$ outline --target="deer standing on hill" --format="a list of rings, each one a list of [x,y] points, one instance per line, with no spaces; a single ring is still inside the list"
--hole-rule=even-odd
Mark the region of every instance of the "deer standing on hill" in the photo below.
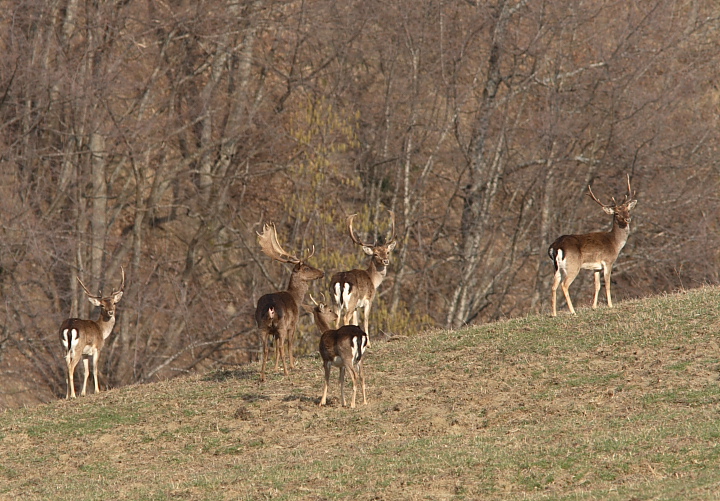
[[[554,264],[555,273],[552,288],[552,315],[556,317],[556,291],[562,280],[562,289],[571,314],[575,314],[568,290],[581,269],[593,270],[595,278],[595,294],[592,308],[596,309],[600,287],[600,272],[603,271],[608,306],[612,307],[610,286],[612,267],[627,240],[630,229],[630,212],[637,204],[630,186],[630,179],[628,174],[627,181],[628,192],[621,204],[617,204],[613,197],[612,204],[605,205],[597,199],[588,185],[589,196],[602,207],[606,213],[613,216],[613,226],[609,232],[598,232],[576,235],[564,235],[558,238],[548,249],[548,253]]]
[[[87,383],[89,375],[89,358],[92,357],[92,366],[95,393],[99,393],[98,374],[98,359],[105,341],[112,331],[116,319],[115,315],[116,305],[120,300],[123,294],[125,281],[125,270],[121,267],[122,280],[119,289],[104,297],[102,295],[94,296],[87,289],[79,277],[77,279],[91,303],[101,308],[99,317],[97,321],[74,318],[67,319],[62,324],[59,332],[61,341],[65,350],[65,359],[67,367],[67,389],[66,398],[76,398],[73,375],[79,360],[83,358],[84,378],[81,396],[85,396]]]
[[[314,246],[306,258],[302,260],[284,251],[278,241],[274,224],[265,224],[262,233],[258,233],[258,243],[265,254],[277,261],[294,265],[287,290],[263,295],[258,301],[255,313],[255,319],[261,334],[263,349],[263,356],[260,377],[260,381],[265,381],[265,370],[269,347],[269,338],[273,336],[275,347],[275,370],[278,370],[278,355],[282,361],[284,374],[288,376],[288,370],[285,359],[285,345],[287,344],[290,367],[294,368],[293,348],[296,326],[299,316],[299,309],[309,288],[309,282],[324,277],[324,272],[305,263],[314,253]]]
[[[344,391],[345,372],[349,372],[353,385],[353,393],[350,407],[355,409],[358,378],[362,387],[363,403],[367,405],[364,373],[362,363],[362,356],[368,345],[367,335],[358,326],[352,325],[342,326],[338,329],[333,329],[332,324],[336,322],[337,316],[326,304],[317,302],[311,297],[315,306],[303,305],[304,309],[313,314],[316,325],[322,334],[319,345],[319,350],[323,363],[325,380],[323,393],[320,403],[321,407],[326,405],[330,374],[332,366],[339,367],[340,371],[339,379],[342,407],[346,406]]]
[[[365,254],[371,257],[368,267],[364,270],[358,269],[336,273],[331,278],[331,289],[336,307],[335,311],[337,316],[336,327],[341,324],[348,325],[352,318],[354,325],[359,325],[357,309],[363,309],[364,331],[368,336],[368,347],[369,343],[369,331],[368,327],[370,311],[377,289],[384,280],[390,260],[390,254],[396,246],[394,212],[388,211],[391,217],[392,231],[387,243],[376,242],[372,244],[360,241],[354,234],[352,223],[356,214],[348,217],[347,223],[350,236],[354,243],[360,246]],[[346,313],[343,317],[343,309]]]

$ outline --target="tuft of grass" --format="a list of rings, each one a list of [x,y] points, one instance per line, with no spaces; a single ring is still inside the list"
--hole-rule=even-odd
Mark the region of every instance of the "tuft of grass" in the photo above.
[[[720,351],[716,328],[720,314],[720,289],[705,289],[620,303],[614,308],[580,309],[577,316],[531,316],[454,331],[429,331],[383,342],[377,337],[366,359],[368,404],[352,409],[340,407],[336,371],[327,407],[318,407],[324,377],[316,356],[302,357],[289,378],[276,373],[259,383],[256,365],[146,385],[122,388],[70,401],[62,400],[39,407],[0,413],[0,499],[236,500],[275,499],[369,500],[374,499],[557,499],[660,499],[711,500],[720,492],[720,384]]]

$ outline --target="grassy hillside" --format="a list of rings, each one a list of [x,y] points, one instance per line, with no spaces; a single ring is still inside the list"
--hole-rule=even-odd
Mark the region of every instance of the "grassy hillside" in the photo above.
[[[265,384],[258,383],[256,367],[104,392],[99,395],[0,414],[0,499],[203,499],[346,499],[350,500],[479,499],[720,499],[720,350],[717,329],[720,317],[720,289],[708,288],[687,293],[619,303],[615,309],[579,310],[579,316],[530,317],[452,332],[434,331],[389,342],[376,341],[366,362],[369,404],[353,410],[339,407],[337,384],[332,385],[330,407],[317,407],[323,385],[318,358],[303,357],[290,380],[274,373]]]

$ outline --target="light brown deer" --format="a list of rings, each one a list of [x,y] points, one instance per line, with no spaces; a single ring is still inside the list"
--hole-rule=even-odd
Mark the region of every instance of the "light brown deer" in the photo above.
[[[324,272],[309,265],[305,262],[314,254],[314,246],[306,258],[302,260],[284,251],[278,241],[274,224],[264,224],[263,233],[258,233],[258,243],[265,254],[277,261],[294,265],[287,290],[263,295],[258,301],[255,313],[255,320],[260,331],[263,347],[263,355],[259,381],[265,381],[265,369],[268,356],[270,336],[274,337],[275,351],[275,370],[278,371],[278,356],[282,361],[284,374],[288,376],[288,370],[285,358],[285,345],[287,345],[290,367],[294,368],[293,348],[296,326],[299,316],[299,310],[309,287],[309,282],[324,277]]]
[[[313,314],[316,325],[322,334],[319,345],[319,350],[323,363],[325,380],[323,394],[320,401],[321,407],[326,404],[331,369],[334,365],[340,369],[339,381],[342,407],[346,406],[344,391],[345,372],[349,372],[353,385],[353,393],[350,407],[355,409],[358,378],[362,388],[363,403],[367,405],[364,372],[362,362],[362,357],[368,344],[367,335],[358,326],[352,325],[342,326],[338,329],[333,329],[332,324],[336,322],[337,316],[326,304],[317,302],[310,296],[315,306],[303,305],[304,309]]]
[[[613,196],[611,204],[605,205],[597,199],[588,185],[589,196],[602,207],[606,213],[613,216],[613,226],[609,232],[598,232],[576,235],[564,235],[558,238],[548,249],[549,256],[553,261],[555,272],[552,288],[552,315],[556,316],[556,291],[562,280],[562,289],[571,314],[576,314],[568,290],[581,269],[593,270],[595,277],[595,294],[592,308],[597,308],[598,297],[600,288],[600,272],[603,272],[608,306],[612,307],[610,288],[612,267],[627,240],[630,229],[630,212],[637,204],[630,186],[630,179],[628,174],[627,181],[628,192],[621,204],[617,204]]]
[[[75,318],[71,318],[64,321],[60,328],[60,338],[65,350],[65,359],[67,367],[67,389],[66,398],[76,398],[73,375],[78,362],[82,357],[84,369],[84,378],[81,396],[85,396],[89,372],[89,358],[92,358],[92,370],[94,378],[94,387],[95,393],[99,393],[98,375],[98,359],[105,341],[112,331],[116,319],[115,315],[116,305],[120,300],[123,294],[125,282],[125,270],[121,267],[122,278],[120,288],[107,296],[93,296],[78,277],[77,279],[91,303],[95,306],[100,307],[100,316],[97,321]]]
[[[359,325],[358,316],[358,309],[363,309],[364,331],[368,336],[368,347],[369,343],[369,330],[368,326],[371,307],[378,288],[384,280],[390,260],[390,254],[396,246],[394,213],[390,211],[392,230],[387,242],[366,243],[360,240],[355,236],[352,225],[355,215],[348,216],[347,223],[350,236],[354,243],[360,246],[365,254],[372,257],[366,270],[356,269],[336,273],[331,278],[331,288],[335,305],[335,311],[337,316],[336,327],[350,324],[352,318],[354,325]]]

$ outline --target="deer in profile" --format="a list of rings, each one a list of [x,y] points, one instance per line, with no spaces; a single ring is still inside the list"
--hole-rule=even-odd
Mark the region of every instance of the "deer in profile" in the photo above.
[[[79,277],[77,279],[92,305],[100,307],[100,316],[97,321],[74,318],[69,318],[62,323],[59,334],[65,351],[65,359],[67,367],[67,389],[66,398],[76,398],[73,374],[78,363],[82,357],[84,369],[84,378],[81,396],[85,396],[89,372],[89,358],[92,358],[92,370],[94,378],[94,387],[95,393],[99,393],[98,375],[98,359],[105,341],[112,331],[116,320],[115,314],[116,306],[123,294],[125,282],[125,275],[124,270],[121,266],[122,279],[119,289],[106,296],[101,295],[96,296],[92,295]]]
[[[358,326],[352,325],[342,326],[338,329],[333,329],[332,325],[336,322],[337,316],[326,304],[317,302],[310,296],[315,306],[303,305],[304,309],[313,314],[315,322],[322,335],[320,339],[319,350],[323,363],[325,380],[323,394],[320,402],[320,406],[326,405],[330,374],[333,366],[340,368],[339,382],[342,406],[346,406],[346,401],[344,393],[344,383],[346,371],[350,374],[353,386],[353,393],[350,407],[355,409],[358,378],[362,387],[363,403],[367,405],[364,373],[362,363],[362,357],[368,345],[367,335]]]
[[[552,289],[552,316],[556,316],[556,292],[562,281],[562,289],[571,314],[575,313],[568,289],[582,268],[594,271],[595,287],[593,309],[597,308],[598,297],[600,288],[600,272],[603,272],[608,306],[612,307],[610,288],[612,267],[627,240],[630,229],[630,211],[635,207],[637,203],[631,190],[629,174],[627,180],[628,192],[622,203],[618,204],[613,197],[611,204],[604,204],[598,200],[588,185],[589,196],[602,207],[607,214],[613,216],[613,226],[609,232],[598,232],[575,235],[564,235],[558,238],[548,249],[548,253],[553,262],[555,271]]]
[[[394,213],[389,211],[391,218],[392,233],[386,242],[367,243],[360,240],[355,236],[352,223],[356,214],[348,216],[347,223],[350,236],[355,244],[361,247],[364,253],[371,257],[367,269],[356,269],[336,273],[331,278],[331,288],[335,305],[336,319],[336,327],[350,324],[351,318],[354,325],[359,325],[358,316],[358,308],[363,310],[364,331],[368,336],[368,346],[370,345],[368,325],[371,307],[378,288],[384,280],[390,260],[390,254],[396,246]]]
[[[262,233],[258,233],[258,242],[263,252],[274,260],[284,263],[289,263],[294,265],[286,291],[282,291],[263,295],[258,301],[255,313],[255,320],[260,331],[263,347],[263,356],[260,374],[260,381],[265,381],[265,369],[268,356],[270,336],[274,339],[275,351],[275,370],[278,371],[278,356],[282,361],[284,374],[288,376],[288,370],[285,358],[285,346],[287,345],[290,367],[294,368],[293,348],[296,326],[299,316],[300,307],[308,290],[311,281],[324,277],[324,272],[307,264],[307,260],[314,254],[314,246],[306,258],[302,260],[284,251],[278,241],[274,224],[265,224]]]

